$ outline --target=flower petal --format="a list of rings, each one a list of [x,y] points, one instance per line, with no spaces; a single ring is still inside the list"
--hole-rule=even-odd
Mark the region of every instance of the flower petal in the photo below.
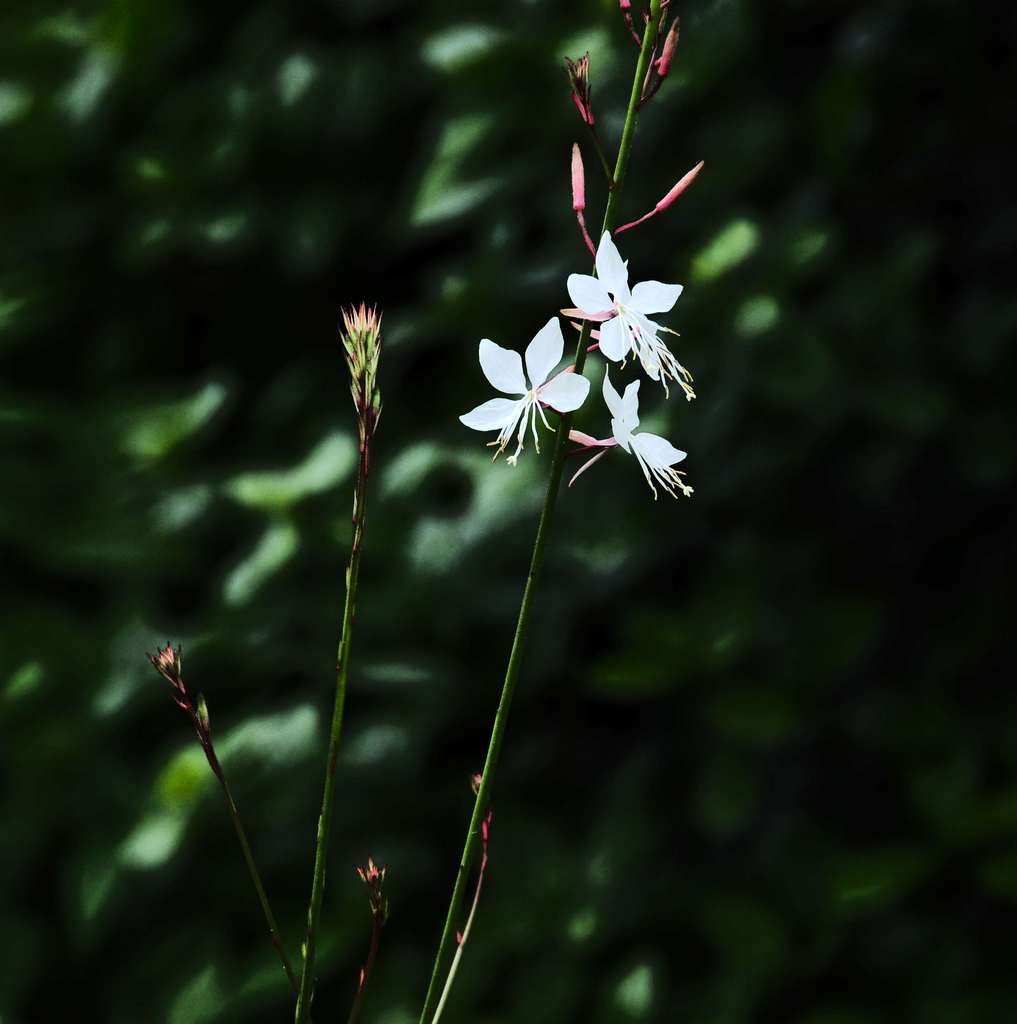
[[[682,461],[686,458],[687,453],[676,448],[666,439],[651,433],[641,433],[630,438],[632,446],[637,449],[649,465],[653,466],[666,467],[674,465]]]
[[[615,317],[601,325],[599,342],[600,350],[605,357],[613,361],[619,361],[624,358],[631,346],[631,336],[621,317]]]
[[[652,314],[670,311],[683,291],[683,286],[679,284],[671,285],[652,280],[637,283],[633,289],[629,305],[643,314]]]
[[[636,380],[629,383],[626,388],[621,400],[621,414],[618,418],[624,421],[630,431],[639,426],[638,409],[638,394],[640,381]]]
[[[515,400],[500,398],[495,398],[484,403],[467,413],[459,417],[460,421],[469,428],[482,431],[502,429],[512,423],[518,418],[524,404],[524,400]]]
[[[609,412],[613,418],[621,418],[623,409],[621,396],[617,392],[610,380],[609,370],[605,372],[602,384],[602,392],[605,403],[607,405]]]
[[[572,273],[567,280],[567,289],[571,299],[578,309],[587,314],[595,314],[612,309],[613,303],[609,294],[603,283],[591,275]]]
[[[608,290],[618,301],[625,302],[629,299],[628,276],[628,271],[609,233],[605,231],[601,238],[596,257],[596,265],[598,278]]]
[[[540,387],[547,379],[552,370],[561,362],[564,350],[564,339],[558,317],[552,317],[537,333],[526,348],[525,355],[526,366],[532,388]]]
[[[558,411],[563,413],[575,411],[583,404],[590,390],[590,381],[585,377],[574,372],[566,371],[559,374],[553,379],[541,387],[538,393],[538,398]]]
[[[523,395],[528,391],[522,368],[522,360],[518,352],[503,348],[488,339],[483,339],[479,346],[479,358],[482,369],[486,378],[495,389],[504,393],[514,395]]]

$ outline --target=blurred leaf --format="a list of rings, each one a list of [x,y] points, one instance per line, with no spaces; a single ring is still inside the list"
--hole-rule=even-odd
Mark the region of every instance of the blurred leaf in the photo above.
[[[760,238],[760,231],[753,221],[745,219],[734,220],[724,228],[692,259],[692,273],[695,280],[701,284],[714,280],[738,265],[750,256],[757,248]]]
[[[718,730],[734,739],[748,744],[766,747],[778,744],[791,737],[798,727],[798,714],[786,695],[777,691],[757,688],[739,690],[720,695],[712,704],[710,714],[712,722]]]
[[[273,524],[263,533],[253,551],[228,574],[223,585],[223,600],[227,605],[236,606],[248,602],[270,577],[283,568],[298,551],[300,540],[296,527],[290,521],[281,521]]]
[[[431,162],[422,175],[411,217],[412,223],[419,227],[461,215],[487,199],[498,187],[498,179],[492,176],[470,182],[459,181],[463,166],[470,153],[491,131],[494,121],[490,115],[468,114],[451,121],[444,127]]]
[[[221,383],[208,382],[191,398],[142,410],[133,415],[131,423],[124,435],[123,446],[128,453],[145,460],[153,460],[165,456],[170,450],[206,425],[226,400],[226,389]]]
[[[284,510],[309,496],[328,491],[350,476],[357,464],[358,452],[357,443],[347,434],[334,433],[327,436],[312,450],[303,462],[288,470],[252,472],[236,476],[226,483],[225,492],[240,504],[272,511]]]
[[[850,913],[872,912],[902,897],[923,882],[934,869],[935,861],[931,851],[918,847],[902,847],[880,848],[836,855],[831,863],[829,875],[832,897],[841,910]]]
[[[458,24],[436,33],[424,40],[421,48],[423,60],[437,69],[450,73],[454,73],[486,57],[494,50],[504,37],[503,33],[489,26],[481,24]]]

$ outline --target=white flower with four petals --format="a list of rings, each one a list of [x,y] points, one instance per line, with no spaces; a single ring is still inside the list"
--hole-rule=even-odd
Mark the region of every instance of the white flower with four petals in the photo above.
[[[639,381],[630,382],[621,397],[610,382],[609,373],[605,372],[603,383],[603,395],[611,416],[613,438],[622,449],[635,457],[656,499],[657,495],[654,479],[675,498],[677,488],[688,498],[694,490],[680,479],[684,474],[672,467],[685,459],[687,453],[676,448],[666,439],[648,432],[635,433],[639,425],[638,410],[638,397]]]
[[[627,264],[622,259],[609,233],[604,231],[596,255],[597,277],[583,274],[570,274],[567,281],[568,292],[578,311],[585,319],[603,322],[599,334],[599,349],[608,360],[624,362],[630,352],[634,353],[651,379],[660,380],[667,394],[667,378],[675,380],[683,389],[689,401],[696,396],[691,387],[692,376],[676,359],[658,335],[660,331],[674,332],[649,319],[649,315],[670,311],[684,289],[682,285],[671,285],[652,280],[638,283],[629,290]]]
[[[484,375],[496,390],[515,397],[491,399],[460,417],[460,421],[469,428],[481,431],[499,430],[498,438],[489,444],[497,446],[495,457],[506,449],[515,433],[518,447],[507,461],[514,466],[523,447],[528,423],[531,428],[536,449],[540,453],[536,426],[537,416],[550,429],[542,408],[546,405],[562,413],[573,412],[584,403],[590,388],[589,380],[569,369],[548,380],[551,373],[562,360],[564,341],[558,317],[553,317],[532,339],[524,352],[529,383],[523,373],[523,362],[518,352],[506,349],[485,338],[479,344],[479,359]]]

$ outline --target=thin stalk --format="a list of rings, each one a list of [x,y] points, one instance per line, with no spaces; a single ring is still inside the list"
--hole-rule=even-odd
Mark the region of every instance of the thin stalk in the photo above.
[[[312,889],[308,912],[308,921],[303,963],[295,1013],[296,1024],[308,1021],[313,993],[315,956],[324,890],[326,864],[334,797],[334,778],[341,734],[347,684],[347,676],[357,592],[366,507],[366,490],[369,460],[367,442],[362,440],[358,475],[354,499],[353,530],[350,559],[346,575],[347,583],[340,640],[337,653],[335,698],[331,723],[322,802],[318,826]]]
[[[615,189],[615,182],[613,178],[610,166],[606,157],[600,137],[595,125],[590,125],[589,127],[594,148],[602,167],[610,190]]]
[[[428,1024],[437,999],[442,967],[455,934],[457,917],[462,903],[470,864],[475,852],[499,757],[529,629],[534,597],[544,559],[546,544],[553,518],[564,465],[565,447],[572,416],[566,413],[561,418],[557,429],[549,479],[541,513],[502,690],[491,733],[481,781],[475,800],[447,914],[420,1018],[420,1024]],[[613,176],[614,187],[609,193],[601,231],[611,230],[617,219],[617,206],[628,165],[639,108],[642,85],[655,39],[661,14],[661,0],[651,0],[650,16],[645,27]],[[581,373],[585,364],[590,327],[586,320],[580,334],[575,356],[575,372]]]
[[[283,945],[281,934],[253,857],[252,851],[239,815],[238,809],[224,774],[221,769],[216,774],[221,784],[229,811],[247,868],[255,889],[270,932],[272,944],[280,959],[287,978],[295,994],[298,990],[297,979]]]
[[[357,991],[346,1024],[355,1024],[359,1018],[367,985],[379,948],[382,923],[376,915],[372,925],[372,932],[368,956],[362,969]]]

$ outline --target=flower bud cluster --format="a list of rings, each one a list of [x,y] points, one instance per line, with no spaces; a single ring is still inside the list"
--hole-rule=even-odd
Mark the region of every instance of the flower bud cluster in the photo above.
[[[369,440],[373,434],[381,414],[382,404],[377,375],[381,346],[381,317],[375,306],[369,309],[362,303],[357,307],[342,310],[343,329],[340,335],[351,377],[351,392],[359,423],[360,443],[361,451],[365,451]]]
[[[388,917],[389,907],[388,901],[383,892],[383,888],[387,867],[378,867],[370,856],[366,866],[356,868],[358,874],[368,891],[368,897],[372,915],[380,924],[384,924]]]
[[[215,752],[211,735],[209,712],[204,698],[199,692],[196,703],[189,693],[182,677],[182,653],[179,647],[175,648],[168,642],[163,648],[158,648],[154,655],[148,655],[150,661],[155,668],[171,686],[174,703],[188,716],[194,727],[199,742],[214,773],[221,779],[221,768]]]

